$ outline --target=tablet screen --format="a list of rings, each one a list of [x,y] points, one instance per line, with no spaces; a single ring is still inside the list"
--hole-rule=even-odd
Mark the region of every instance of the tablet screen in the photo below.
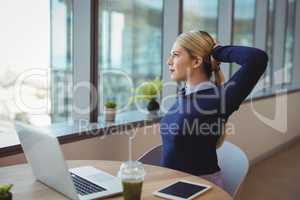
[[[207,189],[207,187],[193,184],[185,182],[183,182],[179,181],[159,191],[160,193],[164,193],[164,194],[176,196],[182,198],[189,198],[199,192],[203,190]]]

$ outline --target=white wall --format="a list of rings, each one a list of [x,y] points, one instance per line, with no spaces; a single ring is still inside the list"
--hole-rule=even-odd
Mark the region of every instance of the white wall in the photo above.
[[[300,111],[299,102],[300,96],[300,92],[297,92],[288,94],[287,101],[287,132],[281,133],[266,125],[256,117],[251,108],[251,103],[247,102],[242,105],[238,111],[234,113],[229,122],[233,122],[235,129],[235,134],[228,137],[228,140],[241,147],[247,154],[250,160],[253,161],[261,158],[285,144],[295,139],[300,136],[300,125],[299,127]],[[118,133],[118,134],[107,136],[104,138],[93,138],[62,145],[62,146],[66,159],[92,159],[115,160],[124,160],[128,158],[128,136],[123,133]],[[159,124],[143,128],[139,128],[137,131],[136,137],[133,143],[133,158],[138,158],[141,154],[149,149],[153,146],[161,142],[159,132]],[[274,118],[275,110],[275,97],[255,101],[253,104],[255,109],[261,114],[270,118]],[[13,156],[0,158],[0,166],[25,162],[23,154]],[[282,114],[280,121],[284,120],[284,116]],[[280,97],[282,100],[283,96]]]
[[[242,148],[247,154],[250,161],[258,160],[263,157],[270,152],[274,152],[275,149],[279,147],[288,142],[291,142],[298,137],[300,137],[300,125],[299,127],[300,111],[299,103],[300,97],[300,92],[295,92],[287,95],[287,110],[285,114],[284,109],[284,101],[285,95],[259,100],[254,102],[253,106],[256,111],[270,119],[274,119],[275,115],[275,109],[276,101],[278,102],[282,101],[283,105],[279,105],[276,110],[279,111],[279,117],[277,121],[272,123],[277,125],[277,126],[284,122],[285,118],[287,118],[287,130],[282,132],[270,127],[264,123],[260,120],[255,115],[251,108],[251,102],[244,103],[240,108],[240,110],[232,115],[230,122],[234,123],[235,129],[235,134],[227,138]],[[284,113],[280,113],[281,110]]]
[[[101,137],[97,137],[66,144],[62,145],[62,148],[66,159],[71,160],[96,160],[100,159],[105,160],[123,160],[128,158],[128,133],[120,132],[122,133],[114,133],[116,134]],[[137,130],[133,130],[131,134],[135,134],[136,136],[133,141],[133,158],[135,159],[139,157],[142,153],[146,151],[153,146],[161,143],[159,132],[159,124],[154,124],[154,125],[136,129]],[[14,164],[18,164],[26,162],[24,154],[19,154],[17,155],[0,158],[0,166],[10,165]]]

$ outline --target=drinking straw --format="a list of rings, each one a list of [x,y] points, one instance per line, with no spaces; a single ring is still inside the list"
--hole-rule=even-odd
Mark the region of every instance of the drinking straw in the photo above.
[[[129,160],[131,163],[132,159],[132,141],[134,137],[132,136],[130,136],[129,139],[129,153],[128,151],[129,155]]]

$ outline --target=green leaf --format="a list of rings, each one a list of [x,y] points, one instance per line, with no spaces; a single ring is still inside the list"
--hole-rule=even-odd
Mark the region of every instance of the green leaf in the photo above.
[[[113,101],[108,101],[105,103],[105,107],[108,108],[116,108],[117,104]]]
[[[159,94],[163,87],[163,83],[162,80],[158,79],[160,78],[158,77],[151,81],[145,82],[139,85],[136,90],[136,94],[135,100],[148,100],[155,99]]]
[[[12,184],[3,184],[5,185],[1,185],[0,188],[0,196],[5,197],[3,196],[7,196],[13,186]]]

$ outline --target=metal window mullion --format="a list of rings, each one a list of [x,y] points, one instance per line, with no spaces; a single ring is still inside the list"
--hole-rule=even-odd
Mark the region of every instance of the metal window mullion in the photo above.
[[[99,0],[91,0],[91,7],[90,14],[91,18],[90,37],[90,48],[91,50],[90,55],[91,53],[90,60],[90,82],[92,86],[91,90],[90,91],[90,122],[97,122],[98,120],[98,89],[98,54],[99,44],[98,39],[99,23]]]
[[[294,22],[295,23],[294,38],[294,42],[293,61],[293,71],[292,84],[295,85],[300,86],[299,80],[300,74],[300,36],[300,1],[298,0],[296,2],[296,10]],[[298,80],[298,84],[297,82]]]
[[[287,0],[276,0],[275,3],[275,17],[274,30],[273,51],[273,72],[272,76],[273,82],[272,80],[273,86],[271,87],[275,88],[277,84],[282,84],[284,79],[284,71],[283,73],[284,67],[285,45],[286,24],[287,14]]]

